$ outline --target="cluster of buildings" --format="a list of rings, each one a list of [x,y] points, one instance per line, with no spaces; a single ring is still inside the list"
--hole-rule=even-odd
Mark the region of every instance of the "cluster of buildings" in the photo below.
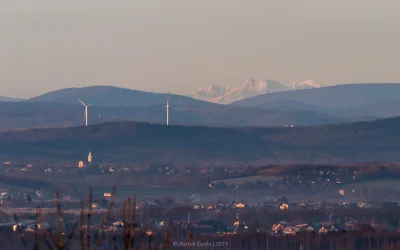
[[[306,233],[315,234],[326,234],[330,232],[362,230],[400,230],[399,224],[389,227],[384,220],[379,218],[382,211],[400,211],[399,202],[343,202],[311,201],[291,202],[285,197],[270,198],[262,202],[256,202],[250,203],[240,200],[229,202],[224,201],[210,202],[201,202],[197,197],[193,197],[191,204],[182,204],[171,201],[156,199],[150,202],[139,200],[136,204],[137,217],[138,221],[137,230],[145,230],[148,235],[164,232],[166,228],[184,231],[190,230],[198,234],[223,235],[228,234],[236,234],[246,232],[255,232],[278,236],[302,234]],[[119,217],[121,204],[117,203],[108,225],[103,226],[100,221],[91,225],[92,230],[103,230],[107,232],[117,232],[123,230],[123,223]],[[78,202],[71,197],[64,197],[61,202],[64,209],[70,203],[76,204],[76,208],[65,209],[63,214],[72,214],[79,215]],[[93,201],[92,205],[93,213],[104,214],[109,203],[100,201]],[[27,231],[35,230],[33,222],[19,225],[20,229]],[[364,210],[369,217],[373,210],[378,219],[371,223],[362,214]],[[312,214],[320,215],[321,213],[326,215],[300,219],[297,215]],[[182,209],[186,212],[178,213],[180,219],[170,213],[173,209]],[[38,197],[43,195],[38,190],[33,202],[39,202]],[[111,193],[104,193],[104,201],[111,199]],[[45,220],[41,222],[41,229],[48,228]],[[275,217],[286,217],[286,219],[272,222]],[[150,211],[158,211],[157,216],[149,216]],[[14,190],[13,195],[25,196],[20,192]],[[10,193],[1,193],[1,197],[9,197]],[[187,218],[182,220],[182,214],[187,214]],[[254,214],[265,214],[258,217]],[[349,216],[345,213],[353,214],[355,216]],[[305,213],[301,211],[310,211]]]
[[[165,229],[177,231],[191,231],[198,235],[223,235],[236,234],[248,232],[252,232],[263,233],[276,236],[294,235],[301,234],[326,234],[332,232],[345,232],[361,230],[377,231],[391,229],[380,223],[372,223],[368,224],[358,223],[356,219],[349,217],[345,217],[344,221],[340,222],[331,218],[324,221],[307,222],[301,221],[292,221],[294,222],[280,221],[269,225],[261,222],[257,224],[241,220],[238,212],[234,220],[218,219],[191,219],[189,212],[187,220],[173,220],[169,219],[161,220],[153,220],[145,224],[137,222],[135,227],[137,232],[145,230],[146,234],[149,235],[165,232]],[[105,232],[122,232],[125,223],[121,220],[110,220],[108,224],[104,226],[101,222],[90,224],[91,231],[101,230]],[[14,231],[18,227],[24,231],[35,231],[35,221],[27,221],[24,223],[12,223]],[[41,221],[38,228],[39,230],[51,229],[48,223]],[[86,230],[88,225],[83,225],[79,230]],[[400,231],[400,227],[390,228],[395,231]]]
[[[289,223],[285,221],[281,221],[277,223],[272,225],[270,233],[272,235],[294,235],[303,233],[318,234],[326,234],[330,232],[345,231],[351,231],[356,229],[356,221],[351,219],[343,225],[342,224],[334,223],[330,221],[324,222],[313,223],[295,224]]]

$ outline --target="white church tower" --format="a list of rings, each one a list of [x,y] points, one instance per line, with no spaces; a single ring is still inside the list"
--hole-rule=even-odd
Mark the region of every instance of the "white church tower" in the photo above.
[[[91,150],[88,155],[88,163],[91,163],[92,161],[92,155]]]

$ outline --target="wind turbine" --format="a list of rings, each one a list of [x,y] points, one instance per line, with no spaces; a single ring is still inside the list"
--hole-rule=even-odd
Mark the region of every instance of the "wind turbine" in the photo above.
[[[168,94],[167,102],[166,103],[166,107],[165,105],[166,109],[166,123],[168,127],[169,123],[169,103],[170,91]]]
[[[85,120],[85,125],[88,126],[88,107],[93,105],[97,103],[92,103],[88,105],[84,103],[84,102],[77,98],[76,98],[85,108],[85,114],[84,112]]]

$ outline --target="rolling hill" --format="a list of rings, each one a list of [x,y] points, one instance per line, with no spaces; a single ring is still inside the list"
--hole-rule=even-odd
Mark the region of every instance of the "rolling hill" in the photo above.
[[[8,159],[29,158],[52,159],[77,161],[85,158],[90,149],[96,162],[109,161],[115,162],[144,163],[199,164],[205,163],[224,164],[235,163],[239,164],[300,163],[336,163],[379,162],[400,161],[400,118],[390,118],[370,122],[290,128],[223,128],[192,126],[170,126],[131,122],[123,122],[107,123],[84,127],[39,129],[5,132],[0,133],[0,145],[2,159]]]
[[[271,110],[290,111],[294,112],[299,111],[310,111],[319,113],[323,114],[325,113],[329,113],[331,110],[327,108],[319,107],[321,106],[312,105],[298,101],[294,100],[276,100],[278,101],[273,101],[266,104],[264,104],[256,106],[258,108],[268,109]]]
[[[287,124],[306,125],[312,125],[343,122],[345,119],[325,115],[307,111],[287,111],[267,110],[259,108],[254,108],[238,107],[214,104],[198,105],[195,104],[191,105],[178,104],[170,106],[170,124],[217,126],[283,126]],[[84,108],[80,104],[70,105],[57,103],[37,102],[2,102],[0,105],[0,130],[6,129],[52,127],[59,127],[78,126],[83,124],[83,118]],[[133,107],[120,106],[122,107],[102,106],[94,105],[89,108],[89,124],[96,124],[101,122],[118,121],[137,121],[164,124],[166,119],[166,111],[164,104],[147,106]]]
[[[372,103],[344,108],[337,109],[331,108],[326,108],[308,104],[297,101],[287,100],[282,100],[280,101],[275,101],[265,104],[258,106],[266,110],[270,110],[290,112],[313,112],[333,117],[342,117],[343,121],[370,121],[375,120],[381,118],[386,118],[391,117],[400,116],[400,109],[396,108],[399,107],[400,101],[392,101],[377,103]]]
[[[322,108],[336,110],[345,109],[357,106],[368,105],[374,103],[379,103],[391,101],[400,101],[400,84],[392,83],[384,83],[374,84],[352,84],[338,85],[326,87],[308,89],[291,91],[279,92],[268,94],[260,95],[235,102],[232,105],[248,107],[255,107],[268,108],[269,103],[286,101],[302,103],[304,105],[310,105]]]
[[[23,100],[21,99],[8,97],[4,96],[0,96],[0,102],[15,102]]]
[[[396,101],[396,100],[392,101],[388,100],[390,101],[385,101],[379,102],[369,103],[362,105],[358,105],[350,107],[345,109],[339,110],[336,111],[336,113],[344,114],[348,116],[352,116],[356,115],[361,116],[371,116],[384,118],[400,116],[400,100]],[[327,114],[333,114],[333,112],[329,113],[328,111]]]
[[[87,104],[96,102],[101,106],[117,107],[118,106],[127,106],[129,107],[165,104],[167,99],[167,94],[146,92],[111,86],[89,86],[91,87],[73,88],[68,88],[54,91],[29,99],[30,102],[44,102],[68,104],[76,104],[78,103],[75,97],[79,98]],[[170,104],[175,105],[175,104],[196,105],[208,105],[208,102],[203,101],[184,96],[171,94],[170,99]]]

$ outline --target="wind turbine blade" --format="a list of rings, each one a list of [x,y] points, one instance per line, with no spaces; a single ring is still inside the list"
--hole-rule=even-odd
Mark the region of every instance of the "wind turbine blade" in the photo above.
[[[86,104],[78,98],[75,98],[84,106],[86,106]]]
[[[93,103],[92,103],[86,106],[88,106],[88,107],[93,105],[97,103],[95,102]]]

